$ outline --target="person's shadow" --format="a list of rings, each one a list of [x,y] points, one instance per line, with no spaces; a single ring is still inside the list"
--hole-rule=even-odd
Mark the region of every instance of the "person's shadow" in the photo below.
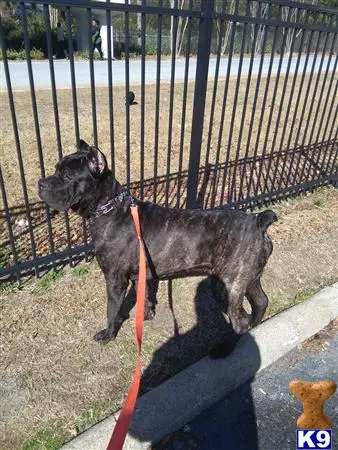
[[[138,440],[152,442],[155,450],[187,449],[194,448],[205,449],[254,450],[258,448],[255,414],[250,385],[253,378],[260,365],[260,357],[258,348],[252,336],[248,333],[240,338],[226,321],[219,304],[213,296],[214,279],[210,278],[201,281],[197,287],[195,297],[196,325],[186,333],[180,335],[174,314],[174,335],[156,351],[151,362],[142,374],[141,394],[152,389],[176,373],[199,360],[205,355],[209,355],[206,359],[199,361],[198,365],[202,368],[195,385],[189,385],[190,396],[185,396],[178,377],[167,380],[167,391],[173,393],[163,407],[168,410],[162,413],[154,390],[144,397],[139,398],[136,410],[129,433]],[[209,411],[208,419],[203,422],[205,429],[198,433],[169,429],[168,416],[175,417],[174,423],[185,423],[194,418],[185,415],[187,410],[185,401],[198,403],[203,391],[210,391],[216,402],[222,398],[223,386],[211,386],[214,380],[210,379],[210,365],[214,365],[216,380],[222,379],[228,385],[235,386],[227,398],[233,397],[233,403],[238,405],[234,408],[226,401]],[[169,305],[173,313],[173,304],[171,284],[169,281]],[[192,416],[202,413],[203,407],[198,411],[198,406],[192,409],[198,413]],[[232,370],[235,375],[227,379]],[[239,391],[238,387],[249,380]],[[204,374],[203,367],[208,368]],[[219,378],[219,370],[223,374]],[[196,396],[191,396],[191,390]],[[204,428],[198,425],[198,429]],[[163,433],[165,429],[169,433]],[[163,434],[167,435],[163,440]]]

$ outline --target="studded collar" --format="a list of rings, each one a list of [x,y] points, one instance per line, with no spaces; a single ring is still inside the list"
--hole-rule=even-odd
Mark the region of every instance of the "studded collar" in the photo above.
[[[92,220],[107,214],[121,205],[124,200],[129,200],[131,205],[132,204],[134,203],[134,198],[125,190],[115,197],[111,199],[105,204],[102,205],[98,207],[90,217],[89,220]]]

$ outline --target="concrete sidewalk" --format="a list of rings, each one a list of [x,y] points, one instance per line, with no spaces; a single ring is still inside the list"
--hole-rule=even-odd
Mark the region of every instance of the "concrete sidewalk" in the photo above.
[[[152,443],[156,443],[168,434],[177,430],[252,378],[258,373],[285,355],[299,344],[327,326],[338,314],[338,283],[332,286],[324,289],[319,293],[306,301],[287,310],[263,323],[242,337],[232,353],[226,359],[214,360],[206,357],[183,371],[148,393],[139,398],[130,430],[123,449],[147,449]],[[63,449],[100,450],[106,448],[116,420],[113,415],[88,430],[64,446]]]

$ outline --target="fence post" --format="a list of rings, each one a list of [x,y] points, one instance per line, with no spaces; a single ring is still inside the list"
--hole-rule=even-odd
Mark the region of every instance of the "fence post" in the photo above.
[[[206,95],[208,76],[209,61],[212,35],[212,24],[213,20],[212,16],[214,12],[215,0],[201,1],[201,16],[199,26],[199,33],[197,55],[197,60],[194,99],[190,147],[189,164],[187,186],[187,208],[196,208],[197,204],[197,199],[198,181],[201,147]]]

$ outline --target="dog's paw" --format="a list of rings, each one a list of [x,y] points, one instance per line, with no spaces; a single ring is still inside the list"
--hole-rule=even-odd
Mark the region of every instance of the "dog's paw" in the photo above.
[[[250,325],[250,318],[242,317],[241,318],[236,320],[237,321],[232,321],[232,327],[236,334],[241,335],[245,334],[249,329]]]
[[[101,341],[108,342],[111,340],[115,339],[116,335],[113,330],[108,329],[104,329],[94,335],[93,338],[96,341]]]

